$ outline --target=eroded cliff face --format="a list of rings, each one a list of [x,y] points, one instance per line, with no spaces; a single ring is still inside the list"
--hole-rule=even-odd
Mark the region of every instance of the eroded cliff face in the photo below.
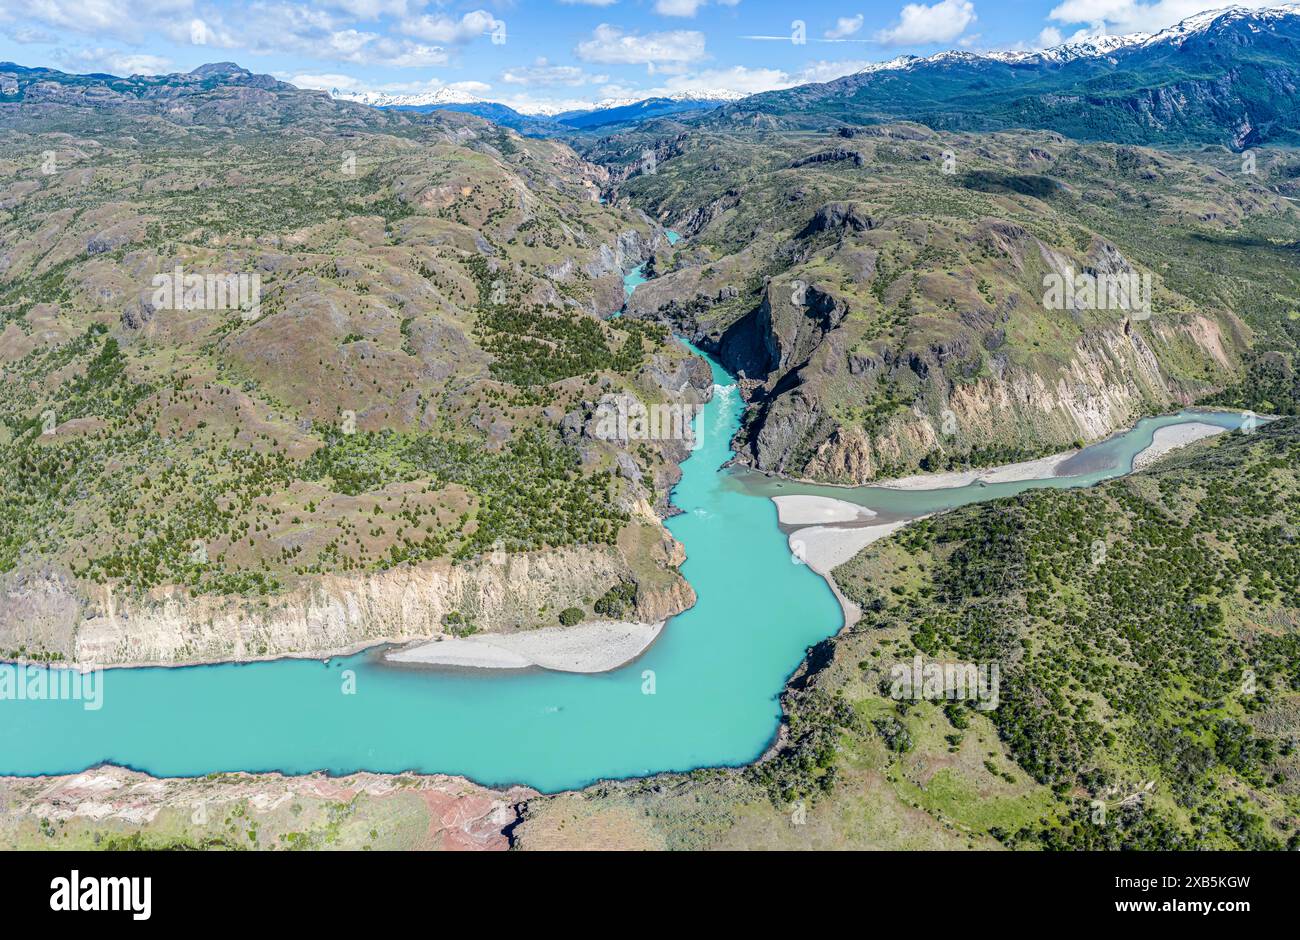
[[[447,630],[442,618],[454,611],[483,631],[508,632],[554,624],[557,612],[571,605],[590,611],[592,602],[613,587],[628,580],[638,583],[635,621],[656,623],[693,605],[694,594],[675,569],[685,557],[680,545],[656,523],[632,523],[618,547],[577,547],[525,554],[490,556],[475,564],[455,565],[441,561],[363,574],[325,575],[278,596],[262,598],[191,596],[177,589],[159,590],[139,599],[116,596],[109,587],[82,588],[52,570],[9,575],[0,598],[0,651],[12,659],[59,653],[65,661],[88,666],[196,663],[298,656],[328,656],[374,645],[437,637]]]
[[[1123,315],[1079,328],[1070,311],[1027,319],[1022,298],[1012,298],[993,309],[969,310],[948,321],[918,320],[919,329],[901,343],[865,338],[852,301],[824,286],[787,275],[769,279],[755,308],[735,315],[736,293],[702,278],[696,270],[682,270],[651,283],[637,299],[637,314],[667,319],[736,373],[750,406],[737,448],[738,460],[762,470],[845,483],[864,483],[882,476],[914,470],[926,456],[957,457],[973,452],[1039,453],[1098,440],[1146,415],[1189,404],[1232,377],[1250,333],[1232,316],[1176,312],[1144,319]],[[1127,275],[1129,263],[1107,243],[1098,243],[1088,258],[1089,270],[1101,274]],[[1050,354],[1012,343],[1008,333],[1041,330],[1057,345]],[[1039,245],[1034,246],[1043,270],[1064,269],[1070,261]],[[862,405],[884,400],[893,404],[884,416],[862,418]],[[694,290],[690,302],[669,298],[674,288]],[[1076,337],[1061,348],[1061,335]]]
[[[1175,356],[1195,354],[1227,361],[1218,324],[1197,316],[1177,324],[1155,324],[1149,337],[1134,330],[1132,324],[1088,334],[1078,342],[1068,363],[1052,375],[1001,361],[995,373],[970,382],[933,382],[924,397],[925,411],[920,405],[892,420],[874,434],[859,428],[836,427],[819,445],[801,472],[812,477],[850,483],[865,483],[897,468],[915,466],[930,454],[956,454],[1013,443],[1027,450],[1060,450],[1099,440],[1145,416],[1192,404],[1205,387],[1170,375],[1161,365],[1158,348]],[[780,464],[816,425],[820,415],[806,405],[807,397],[794,395],[762,426],[753,443],[756,463]]]
[[[1190,404],[1219,382],[1227,381],[1236,365],[1242,337],[1225,334],[1218,320],[1199,315],[1178,315],[1146,321],[1123,320],[1106,327],[1088,327],[1069,349],[1069,359],[1020,355],[1002,346],[1007,318],[970,330],[953,332],[924,346],[853,345],[853,332],[836,329],[844,318],[843,303],[809,289],[802,315],[773,316],[768,302],[727,331],[723,353],[743,348],[737,334],[747,329],[761,333],[748,347],[767,350],[765,380],[750,390],[751,411],[737,458],[762,470],[856,485],[917,468],[928,457],[932,462],[980,452],[1031,455],[1097,441],[1147,415]],[[861,421],[841,405],[850,386],[906,395],[911,407],[894,409],[883,421]]]
[[[59,849],[263,849],[308,848],[500,851],[510,849],[510,830],[519,819],[519,805],[538,794],[529,788],[489,789],[449,775],[385,775],[360,773],[334,779],[324,774],[296,775],[232,773],[195,778],[155,778],[119,767],[104,766],[74,775],[0,778],[0,848],[12,850]]]
[[[793,238],[772,249],[785,271],[765,276],[755,298],[739,288],[759,261],[750,249],[705,265],[679,253],[676,266],[641,288],[628,306],[632,315],[668,321],[736,373],[749,406],[736,449],[738,461],[765,471],[851,484],[928,469],[1022,459],[1098,440],[1146,415],[1188,404],[1233,381],[1251,333],[1229,310],[1203,311],[1162,284],[1132,309],[1098,309],[1076,296],[1059,311],[1043,295],[1049,278],[1089,277],[1097,283],[1137,283],[1154,278],[1106,239],[1091,234],[1085,243],[1058,248],[1017,223],[990,217],[945,228],[895,219],[880,223],[855,203],[827,203]],[[898,260],[923,242],[916,273],[900,277]]]

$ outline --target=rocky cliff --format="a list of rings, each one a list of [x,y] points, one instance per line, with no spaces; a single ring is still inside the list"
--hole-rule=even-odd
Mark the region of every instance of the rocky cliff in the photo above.
[[[479,630],[504,633],[553,624],[558,611],[573,606],[590,611],[593,601],[625,581],[637,584],[636,601],[628,619],[653,624],[692,606],[695,594],[675,570],[685,558],[680,545],[655,524],[629,525],[624,547],[576,547],[536,553],[501,555],[461,566],[441,561],[364,574],[326,575],[273,598],[193,596],[178,588],[159,589],[140,599],[117,597],[110,586],[83,588],[52,570],[6,576],[0,600],[0,653],[19,659],[22,648],[86,666],[157,664],[170,665],[297,656],[325,657],[369,646],[437,637],[451,629],[444,618],[455,612]]]
[[[1285,297],[1296,279],[1285,248],[1241,234],[1258,225],[1300,231],[1295,210],[1253,180],[1155,151],[1109,145],[1073,145],[1056,136],[942,135],[912,125],[835,135],[842,143],[827,151],[825,134],[792,135],[782,140],[702,137],[651,175],[626,183],[649,213],[695,229],[695,237],[656,257],[654,276],[629,302],[629,315],[669,323],[738,374],[749,407],[737,443],[738,460],[763,470],[842,483],[1024,459],[1098,440],[1144,416],[1196,402],[1240,380],[1249,351],[1260,341],[1285,342],[1276,325],[1286,301],[1260,303],[1259,283]],[[754,172],[742,185],[709,182],[708,167],[735,159],[737,149]],[[1250,274],[1228,278],[1219,274],[1228,256]],[[1068,282],[1088,288],[1056,297],[1052,285]],[[850,146],[862,159],[839,159]]]

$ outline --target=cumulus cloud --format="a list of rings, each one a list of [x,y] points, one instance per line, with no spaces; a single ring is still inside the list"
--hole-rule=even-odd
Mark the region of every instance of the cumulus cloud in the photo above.
[[[697,61],[705,57],[705,36],[699,31],[677,30],[645,34],[629,33],[618,27],[602,23],[593,32],[592,38],[579,43],[574,52],[581,60],[607,64],[635,64],[656,65]]]
[[[851,17],[838,17],[835,28],[825,31],[825,37],[829,39],[843,39],[858,33],[864,24],[864,17],[861,13]]]
[[[839,60],[837,61],[819,61],[811,63],[794,76],[793,84],[824,83],[858,72],[874,63],[868,60]]]
[[[638,92],[628,89],[619,89],[620,96],[642,95],[648,97],[676,93],[717,91],[723,89],[749,94],[783,89],[805,84],[827,82],[859,71],[871,63],[864,60],[842,60],[838,61],[815,61],[794,73],[776,68],[754,68],[743,66],[703,70],[669,78],[659,87]]]
[[[193,0],[27,0],[21,11],[24,18],[37,21],[46,25],[71,32],[136,41],[144,37],[147,31],[168,20],[187,15],[193,9]],[[0,9],[0,21],[18,12],[16,3],[12,9]]]
[[[708,4],[709,0],[656,0],[654,7],[655,12],[665,16],[688,17],[694,17],[699,10]],[[739,4],[740,0],[715,0],[720,6],[735,6]]]
[[[33,26],[49,26],[61,36],[80,33],[140,46],[161,36],[175,43],[262,54],[287,54],[351,65],[378,65],[402,68],[424,68],[449,64],[449,49],[493,32],[501,21],[482,8],[459,16],[422,13],[432,0],[319,0],[312,4],[282,0],[236,0],[222,7],[197,0],[28,0],[21,15],[29,35],[38,35]],[[0,8],[0,22],[13,22],[16,11],[7,5]],[[383,26],[367,27],[364,22],[382,17],[394,19]],[[148,58],[137,60],[147,66]]]
[[[377,84],[364,81],[347,74],[297,74],[290,76],[279,75],[284,80],[300,88],[322,90],[337,90],[345,92],[377,92],[396,95],[413,95],[436,92],[443,89],[447,89],[478,96],[491,91],[493,86],[483,82],[473,81],[445,82],[437,78],[419,82],[397,82]]]
[[[445,15],[424,15],[403,21],[400,25],[401,32],[416,38],[438,43],[460,44],[469,42],[495,30],[502,23],[489,12],[480,9],[465,14],[458,20]]]
[[[1077,23],[1090,24],[1092,34],[1147,32],[1155,32],[1171,26],[1188,17],[1205,10],[1234,5],[1250,8],[1256,8],[1282,5],[1281,0],[1236,0],[1211,3],[1206,0],[1158,0],[1144,3],[1139,0],[1066,0],[1050,11],[1049,18],[1057,22],[1069,24]]]
[[[774,89],[788,87],[792,84],[789,74],[779,69],[736,66],[730,68],[705,70],[687,75],[673,77],[665,81],[663,88],[654,91],[673,93],[704,92],[725,89],[751,94]]]
[[[654,10],[661,15],[683,17],[694,17],[701,6],[705,5],[706,0],[656,0]]]
[[[919,3],[909,3],[900,11],[898,23],[894,27],[879,32],[876,37],[883,45],[904,46],[949,42],[959,37],[976,18],[974,4],[968,0],[941,0],[929,6]]]
[[[15,41],[22,44],[43,43],[48,45],[57,41],[55,36],[43,30],[27,27],[17,27],[7,32],[8,36]]]

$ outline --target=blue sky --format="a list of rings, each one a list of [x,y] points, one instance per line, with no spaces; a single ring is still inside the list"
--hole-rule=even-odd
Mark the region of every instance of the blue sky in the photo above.
[[[1082,35],[1158,30],[1194,13],[1230,4],[1205,0],[826,0],[814,3],[765,0],[319,0],[0,0],[0,59],[76,72],[105,71],[120,74],[186,71],[206,62],[228,60],[306,87],[339,87],[345,90],[420,93],[449,87],[525,109],[544,104],[578,105],[607,98],[722,88],[749,93],[811,81],[825,81],[904,53],[925,54],[952,48],[976,51],[1042,47]],[[793,20],[804,22],[806,43],[791,42]],[[1281,0],[1238,0],[1244,6],[1280,5]]]

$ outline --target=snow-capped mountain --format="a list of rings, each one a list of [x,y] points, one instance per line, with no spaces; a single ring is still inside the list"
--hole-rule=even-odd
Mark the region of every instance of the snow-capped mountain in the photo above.
[[[1159,32],[1087,38],[1041,50],[993,52],[951,51],[884,62],[837,80],[759,94],[725,105],[704,119],[713,123],[816,128],[904,119],[939,129],[995,130],[1030,127],[1052,129],[1068,136],[1160,145],[1216,143],[1240,150],[1269,142],[1293,146],[1300,139],[1300,2],[1255,9],[1231,7],[1199,13]]]
[[[589,113],[633,106],[649,99],[679,102],[730,102],[746,97],[748,93],[724,88],[685,91],[659,95],[612,97],[590,102],[569,100],[551,103],[536,102],[514,108],[520,114],[537,117],[552,117],[562,114]],[[397,94],[378,91],[347,91],[336,88],[330,89],[330,95],[338,99],[352,101],[380,108],[422,108],[446,105],[489,104],[492,100],[450,87],[443,87],[435,91],[416,94]]]
[[[377,91],[346,91],[335,88],[330,89],[330,96],[337,99],[352,101],[380,108],[413,107],[422,107],[452,104],[474,104],[485,103],[485,99],[466,92],[449,87],[443,87],[435,91],[415,94],[395,94]]]
[[[1165,44],[1176,45],[1189,38],[1204,33],[1213,28],[1222,28],[1238,21],[1251,20],[1265,22],[1300,16],[1300,2],[1261,9],[1255,9],[1236,6],[1201,12],[1157,33],[1140,32],[1120,35],[1099,35],[1040,50],[1014,50],[980,53],[958,50],[949,50],[923,57],[909,55],[870,65],[854,74],[863,75],[931,64],[966,62],[985,60],[1016,64],[1035,63],[1060,65],[1081,59],[1108,57],[1122,51]]]
[[[903,117],[938,126],[1048,126],[1085,136],[1117,120],[1132,140],[1215,139],[1239,148],[1275,136],[1292,125],[1291,111],[1300,112],[1300,68],[1286,67],[1287,56],[1300,52],[1300,2],[1257,9],[1230,7],[1199,13],[1159,32],[1092,36],[1044,49],[985,52],[951,50],[924,57],[906,55],[870,65],[842,79],[753,95],[722,88],[601,99],[597,101],[518,102],[512,107],[450,86],[419,95],[332,91],[336,97],[380,107],[464,110],[530,134],[547,135],[681,115],[688,121],[703,111],[716,110],[716,118],[761,114],[798,124]],[[1145,73],[1170,68],[1178,84],[1153,83],[1150,90],[1123,102],[1099,93],[1092,79],[1114,71]],[[1246,80],[1232,57],[1247,56],[1257,78]],[[1041,83],[1032,96],[1023,99],[1019,89],[1032,73]],[[1205,76],[1222,73],[1217,86]],[[904,85],[896,84],[895,75],[907,75]]]

